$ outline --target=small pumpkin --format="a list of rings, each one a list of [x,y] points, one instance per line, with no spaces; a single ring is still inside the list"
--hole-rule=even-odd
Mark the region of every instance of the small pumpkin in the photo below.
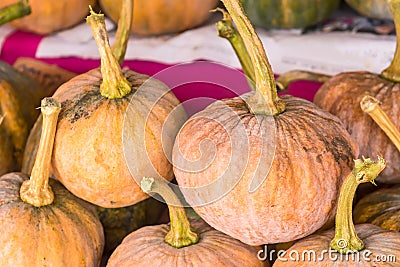
[[[22,30],[44,35],[56,32],[76,25],[84,21],[84,19],[88,12],[88,5],[95,5],[96,0],[60,0],[56,1],[50,0],[29,0],[29,3],[31,7],[31,14],[23,18],[9,22],[12,26]],[[0,4],[0,8],[11,4],[15,2],[15,0],[2,0]],[[28,2],[28,0],[20,0],[23,2]]]
[[[359,224],[354,226],[352,219],[352,210],[353,200],[358,184],[368,182],[373,182],[382,169],[385,167],[386,163],[381,157],[375,162],[369,159],[356,160],[354,169],[348,176],[343,184],[340,195],[335,228],[319,234],[312,235],[297,242],[275,261],[274,266],[278,267],[283,266],[315,266],[317,260],[320,266],[397,266],[395,262],[388,261],[400,257],[400,232],[385,230],[377,226],[370,224]],[[376,261],[380,259],[382,262],[378,265]],[[388,262],[383,262],[384,258]]]
[[[336,208],[336,201],[341,183],[352,167],[354,157],[357,153],[357,147],[337,118],[308,101],[287,95],[278,98],[273,73],[260,41],[238,1],[224,1],[224,3],[242,36],[254,66],[256,83],[256,91],[234,98],[215,102],[189,119],[180,130],[174,144],[173,155],[174,172],[179,186],[183,187],[182,192],[189,204],[212,227],[244,242],[251,245],[259,245],[269,243],[288,242],[311,234],[333,219]]]
[[[170,181],[173,177],[172,166],[167,156],[171,154],[172,146],[176,133],[186,118],[186,114],[175,95],[160,81],[127,69],[121,70],[118,60],[122,60],[126,48],[114,44],[114,51],[109,46],[103,15],[92,12],[87,21],[92,27],[95,39],[98,43],[101,60],[101,67],[77,76],[60,86],[53,96],[62,103],[63,108],[58,125],[52,162],[53,173],[72,193],[85,200],[105,208],[115,208],[129,206],[149,197],[140,190],[135,180],[145,175],[159,175]],[[128,38],[131,14],[125,14],[122,18],[129,20],[124,28],[118,27],[125,34],[120,37]],[[127,7],[122,10],[129,13],[132,9]],[[128,0],[126,5],[132,4]]]
[[[179,199],[165,181],[161,179],[143,178],[141,185],[143,190],[148,193],[156,193],[162,196],[169,206],[170,224],[143,227],[127,236],[112,254],[106,267],[123,266],[185,266],[189,263],[194,266],[269,266],[268,261],[262,261],[258,259],[257,254],[260,248],[247,245],[216,230],[207,225],[203,220],[199,219],[190,222],[187,217]]]
[[[0,177],[0,235],[2,245],[0,249],[0,266],[99,266],[104,244],[103,228],[93,206],[77,198],[69,192],[58,182],[49,177],[50,163],[60,104],[49,97],[42,100],[41,111],[43,115],[43,136],[40,140],[39,148],[36,161],[32,171],[31,177],[23,173],[15,172],[6,174]]]
[[[278,0],[241,0],[245,10],[249,18],[254,25],[268,29],[283,29],[304,28],[308,26],[314,25],[328,18],[339,6],[340,0],[327,0],[323,1],[315,0],[305,0],[301,1],[295,0],[284,1]]]
[[[140,0],[135,0],[134,3],[132,27],[131,28],[132,32],[141,35],[157,35],[171,33],[177,33],[200,25],[206,21],[209,17],[210,13],[209,11],[217,5],[218,0],[155,0],[150,1]],[[119,20],[121,4],[123,0],[99,0],[100,5],[105,14],[111,18],[115,22]]]
[[[360,14],[367,17],[377,19],[383,19],[392,20],[393,18],[392,14],[386,0],[345,0],[346,3],[352,8]]]
[[[400,128],[400,55],[400,0],[388,0],[387,2],[394,17],[396,28],[397,37],[396,42],[396,50],[391,64],[384,70],[380,73],[373,73],[366,71],[361,71],[343,72],[333,76],[325,75],[303,71],[292,71],[283,74],[277,79],[283,90],[287,88],[290,83],[298,79],[309,80],[316,80],[324,82],[315,95],[314,99],[314,103],[336,116],[341,120],[353,138],[360,145],[360,155],[377,154],[381,155],[391,162],[400,162],[400,153],[381,129],[374,122],[369,116],[362,111],[359,104],[365,95],[369,95],[379,100],[382,104],[382,108],[389,118],[392,120],[395,127]],[[384,183],[396,183],[400,182],[400,164],[390,164],[378,178],[378,181]]]
[[[400,185],[396,185],[391,187],[377,190],[365,196],[360,200],[358,202],[354,210],[354,219],[356,223],[370,223],[379,226],[384,229],[391,230],[400,231]],[[384,112],[375,97],[367,96],[363,98],[360,104],[363,111],[370,115],[371,117],[388,136],[400,152],[400,134],[399,130],[395,128],[393,124]],[[393,164],[399,164],[398,163],[391,163]]]

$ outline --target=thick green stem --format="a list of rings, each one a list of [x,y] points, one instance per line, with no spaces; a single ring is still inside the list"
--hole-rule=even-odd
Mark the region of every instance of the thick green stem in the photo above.
[[[35,161],[31,175],[30,180],[24,181],[20,189],[20,196],[23,201],[29,203],[34,206],[39,207],[51,204],[55,198],[51,188],[48,183],[50,174],[51,160],[59,112],[61,111],[61,105],[52,98],[44,98],[41,103],[41,112],[43,116],[42,132]]]
[[[361,109],[365,112],[371,116],[371,117],[377,124],[386,134],[399,151],[400,153],[400,131],[396,127],[392,121],[388,116],[383,110],[380,105],[379,101],[375,98],[368,95],[364,97],[360,103]]]
[[[332,76],[324,74],[314,72],[299,70],[294,70],[283,73],[276,80],[277,87],[282,91],[287,90],[291,83],[301,80],[317,82],[321,82],[323,83],[332,78]]]
[[[111,48],[115,57],[120,64],[122,64],[125,55],[130,34],[133,16],[133,0],[123,0],[121,7],[120,18],[118,22],[117,32],[116,35],[116,39],[114,43]]]
[[[172,246],[176,248],[180,248],[195,244],[197,243],[199,239],[198,234],[194,232],[186,215],[185,210],[182,206],[177,196],[169,186],[166,181],[160,178],[143,178],[141,182],[141,186],[142,190],[146,193],[155,193],[160,195],[166,202],[168,204],[170,220],[170,229],[165,238],[165,242]]]
[[[278,96],[273,72],[268,60],[262,43],[255,31],[244,11],[240,1],[236,0],[221,0],[232,17],[239,32],[242,37],[253,64],[254,68],[255,76],[256,93],[247,100],[247,104],[252,113],[266,115],[277,115],[285,111],[285,104]]]
[[[330,245],[332,249],[336,250],[342,254],[352,253],[364,249],[364,242],[357,236],[352,218],[352,210],[354,195],[359,184],[369,182],[374,183],[374,180],[386,166],[386,161],[382,158],[378,156],[378,160],[375,162],[368,158],[359,159],[355,160],[355,166],[352,172],[348,175],[341,188],[335,222],[335,236]]]
[[[382,71],[381,76],[385,78],[386,79],[396,82],[400,82],[400,0],[387,0],[387,2],[390,8],[394,20],[396,31],[396,47],[394,56],[392,61],[390,65],[386,69]]]
[[[104,20],[104,14],[96,14],[90,6],[90,14],[87,18],[87,22],[92,28],[94,38],[96,41],[99,50],[101,61],[101,71],[103,80],[100,86],[100,91],[101,95],[107,98],[112,99],[117,99],[122,98],[131,92],[131,86],[122,72],[121,67],[118,61],[111,50]]]
[[[0,26],[11,21],[25,16],[31,14],[31,7],[29,3],[29,0],[20,0],[19,2],[6,6],[1,9],[0,10]]]
[[[228,13],[224,9],[220,8],[215,8],[217,9],[211,11],[219,11],[223,14],[223,18],[216,23],[217,30],[219,36],[228,40],[235,52],[237,56],[242,67],[244,73],[252,90],[255,90],[255,84],[254,86],[255,78],[254,67],[251,60],[250,56],[247,50],[243,40],[241,36],[233,25],[232,19]]]

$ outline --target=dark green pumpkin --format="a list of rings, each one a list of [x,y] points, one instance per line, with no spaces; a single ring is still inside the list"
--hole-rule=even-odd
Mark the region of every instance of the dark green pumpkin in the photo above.
[[[340,1],[338,0],[288,0],[284,1],[280,0],[241,0],[248,16],[254,25],[268,29],[285,29],[302,28],[313,25],[326,19],[338,8]]]
[[[382,19],[393,19],[389,6],[387,4],[387,0],[345,0],[346,3],[361,15],[371,18]]]
[[[356,205],[353,212],[354,220],[356,224],[361,223],[370,223],[379,226],[384,229],[391,230],[400,231],[400,184],[394,186],[390,188],[385,188],[379,189],[367,195],[360,200]]]

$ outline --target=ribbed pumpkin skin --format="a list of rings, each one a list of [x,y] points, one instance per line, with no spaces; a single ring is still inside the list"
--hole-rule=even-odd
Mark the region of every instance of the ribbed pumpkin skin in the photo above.
[[[239,153],[232,150],[230,137],[240,121],[245,127],[247,136],[243,136],[243,142],[249,141],[249,157],[246,169],[234,189],[216,201],[202,206],[193,206],[199,200],[192,200],[194,196],[183,192],[187,201],[204,220],[214,228],[251,245],[270,244],[291,241],[311,234],[333,218],[336,210],[336,202],[342,182],[353,166],[353,160],[357,154],[357,147],[337,118],[318,108],[312,102],[290,96],[282,96],[287,106],[285,113],[275,116],[276,128],[276,149],[271,168],[265,180],[254,193],[249,193],[249,186],[258,164],[262,142],[261,132],[269,128],[268,121],[264,120],[265,116],[257,116],[261,123],[257,123],[257,117],[251,114],[241,98],[228,99],[212,104],[189,119],[181,129],[174,145],[173,156],[174,170],[179,186],[198,187],[209,184],[221,176],[231,160],[231,153]],[[197,172],[183,171],[184,166],[183,159],[204,162],[210,158],[199,153],[200,143],[209,138],[216,146],[216,151],[210,164],[206,169]],[[210,189],[226,192],[223,187]],[[227,106],[231,108],[236,115],[232,115]],[[250,94],[242,95],[245,100]],[[264,167],[261,161],[259,169]],[[241,117],[239,122],[236,116]]]
[[[0,179],[0,235],[1,239],[0,258],[0,266],[91,266],[99,266],[104,244],[103,228],[93,208],[67,191],[60,183],[52,179],[48,180],[55,196],[54,203],[38,208],[24,202],[20,199],[19,192],[22,182],[30,177],[21,173],[10,173],[3,175]]]
[[[200,220],[196,220],[191,223],[193,227],[199,235],[200,239],[198,243],[193,245],[178,249],[174,248],[165,242],[164,238],[170,227],[166,224],[161,225],[144,227],[132,233],[124,239],[122,243],[114,252],[107,263],[107,267],[116,267],[145,266],[143,267],[172,266],[180,267],[189,266],[195,267],[212,266],[244,266],[248,267],[259,266],[270,266],[267,262],[260,261],[257,257],[257,252],[262,248],[248,246],[212,228]]]
[[[353,216],[355,223],[370,223],[379,226],[384,229],[398,231],[400,231],[400,186],[396,185],[395,187],[389,188],[378,189],[378,190],[369,194],[364,197],[358,202],[354,208]]]
[[[246,14],[254,25],[268,29],[285,29],[302,28],[313,25],[326,19],[338,8],[340,1],[338,0],[282,0],[241,0],[243,4]]]
[[[149,1],[145,0],[134,0],[134,11],[131,32],[143,35],[155,35],[171,33],[177,33],[197,26],[205,22],[210,16],[210,10],[217,6],[218,0],[153,0]],[[101,7],[105,14],[111,18],[114,22],[118,22],[122,0],[100,0],[99,2]]]
[[[365,267],[388,266],[398,266],[398,260],[400,256],[400,233],[386,230],[371,224],[360,224],[355,226],[358,237],[363,240],[365,246],[365,250],[361,250],[358,257],[352,258],[351,254],[347,258],[335,252],[328,252],[330,247],[330,243],[334,236],[334,230],[330,230],[322,233],[310,236],[299,241],[287,250],[285,255],[280,256],[285,260],[276,260],[273,267],[308,266],[340,267],[355,266]],[[396,257],[397,262],[384,262],[383,259],[393,255]],[[294,261],[290,259],[290,255],[301,258],[304,254],[306,260]],[[307,256],[314,252],[318,260],[307,260]],[[380,257],[381,261],[376,263],[377,257]],[[366,249],[371,252],[364,255]]]
[[[100,69],[95,69],[76,77],[59,87],[53,97],[62,104],[62,109],[58,123],[52,160],[53,173],[73,194],[87,201],[102,207],[111,208],[130,206],[149,197],[139,187],[132,176],[138,181],[144,176],[148,177],[154,173],[146,164],[148,156],[155,170],[163,177],[169,180],[173,178],[172,166],[165,155],[171,153],[173,141],[177,132],[186,119],[186,115],[182,107],[171,116],[172,110],[180,103],[170,90],[155,105],[154,98],[167,91],[165,84],[151,80],[151,88],[134,93],[149,77],[129,70],[124,70],[124,75],[131,84],[132,92],[128,95],[121,99],[108,99],[102,96],[99,89],[102,80]],[[136,113],[128,119],[132,130],[123,137],[129,139],[132,146],[127,148],[126,155],[135,158],[134,166],[130,166],[136,173],[130,173],[125,159],[122,134],[125,116],[130,101],[134,94],[139,99],[136,104],[132,105]],[[144,152],[144,142],[146,151],[141,155],[135,156],[139,146]],[[169,114],[168,125],[163,125]],[[148,112],[152,106],[152,113]],[[146,124],[146,133],[143,131]]]
[[[360,14],[367,17],[371,18],[382,19],[393,19],[393,17],[390,11],[390,9],[387,3],[387,0],[345,0],[346,3]]]
[[[11,150],[10,143],[8,145],[4,143],[0,145],[1,150],[0,155],[4,155],[7,159],[0,159],[0,175],[7,172],[20,170],[21,166],[23,152],[28,135],[30,130],[37,118],[39,114],[38,106],[40,106],[40,101],[43,97],[48,96],[48,91],[40,86],[36,81],[29,77],[20,73],[7,63],[0,61],[0,118],[4,116],[0,126],[0,139],[5,142],[11,142]]]
[[[322,85],[315,95],[314,102],[320,107],[337,116],[343,123],[353,138],[358,144],[360,148],[360,155],[380,155],[386,159],[388,163],[386,169],[378,176],[377,181],[388,183],[396,183],[400,182],[400,164],[400,153],[386,135],[373,120],[370,116],[362,111],[360,106],[360,102],[365,95],[370,95],[376,98],[382,103],[381,106],[398,129],[400,129],[400,84],[391,82],[382,78],[376,74],[368,72],[349,72],[336,75]]]
[[[49,34],[64,29],[66,29],[84,21],[85,16],[89,13],[89,5],[93,6],[96,2],[96,0],[56,0],[58,1],[50,0],[29,0],[30,5],[32,10],[31,14],[23,18],[10,22],[10,25],[22,30],[32,32],[39,34]],[[0,7],[15,3],[15,0],[1,0]]]

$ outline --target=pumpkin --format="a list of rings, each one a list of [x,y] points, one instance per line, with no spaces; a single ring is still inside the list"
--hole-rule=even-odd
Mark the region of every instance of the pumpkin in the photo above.
[[[142,35],[157,35],[171,33],[177,33],[200,25],[206,21],[209,17],[210,13],[209,11],[217,5],[218,0],[154,0],[150,1],[140,0],[134,0],[133,18],[131,30],[134,33]],[[99,3],[104,13],[114,21],[118,21],[120,17],[120,11],[122,0],[99,0]]]
[[[0,266],[99,266],[104,244],[103,229],[93,206],[77,198],[69,192],[58,182],[48,177],[51,161],[51,157],[58,116],[60,109],[60,104],[49,97],[42,100],[41,111],[43,115],[43,135],[40,141],[37,157],[30,177],[24,173],[16,172],[6,174],[0,177],[0,234],[2,245],[0,249]]]
[[[318,23],[328,18],[339,6],[340,0],[327,0],[323,1],[315,0],[305,0],[301,1],[295,0],[284,1],[276,0],[241,0],[245,10],[249,18],[254,25],[268,29],[283,29],[304,28]]]
[[[187,117],[176,96],[160,81],[127,69],[122,70],[118,62],[123,58],[124,50],[115,45],[112,51],[109,45],[103,14],[98,15],[91,11],[91,15],[86,20],[92,26],[95,38],[98,43],[101,60],[101,67],[75,77],[59,87],[53,97],[62,103],[63,109],[60,114],[52,161],[53,174],[74,194],[87,201],[105,208],[115,208],[129,206],[149,197],[140,190],[135,180],[145,175],[159,175],[170,181],[173,177],[172,166],[168,159],[176,133]],[[127,33],[119,36],[126,38],[129,32],[130,20],[127,28],[117,27]],[[123,15],[124,19],[130,19],[132,15]],[[124,12],[128,12],[131,8],[123,8]]]
[[[359,145],[361,155],[376,154],[382,155],[390,162],[400,162],[400,153],[381,129],[374,122],[369,116],[362,111],[359,104],[365,95],[369,95],[376,98],[380,102],[383,110],[392,121],[396,128],[400,128],[400,113],[399,109],[400,99],[400,29],[400,1],[396,0],[387,0],[395,21],[397,37],[396,44],[396,50],[391,64],[384,70],[380,73],[373,73],[366,71],[359,71],[343,72],[333,76],[321,75],[304,71],[293,71],[283,74],[278,78],[278,82],[283,90],[292,82],[299,79],[310,80],[316,80],[324,82],[315,95],[314,102],[320,107],[338,117],[343,123],[353,138]],[[390,164],[378,178],[378,182],[389,183],[396,183],[400,182],[400,164]]]
[[[278,98],[272,70],[261,43],[238,1],[223,1],[244,40],[254,66],[256,83],[256,91],[234,98],[217,101],[190,118],[179,131],[174,145],[172,157],[176,179],[189,205],[212,227],[244,242],[251,245],[286,242],[311,234],[333,219],[340,186],[345,176],[352,168],[354,155],[357,155],[357,147],[337,118],[306,100],[287,95]]]
[[[389,7],[387,3],[387,0],[345,0],[346,3],[352,8],[360,14],[367,17],[377,19],[385,19],[392,20],[393,18]]]
[[[352,219],[352,208],[354,195],[359,183],[373,182],[379,173],[385,166],[386,162],[381,157],[375,162],[369,159],[356,160],[355,168],[349,175],[343,184],[340,194],[335,229],[329,230],[320,234],[312,235],[297,242],[285,252],[281,254],[273,265],[277,267],[284,266],[315,266],[317,260],[319,265],[324,266],[397,266],[395,261],[400,255],[400,233],[383,229],[377,226],[370,224],[359,224],[354,226]]]
[[[142,189],[149,193],[156,193],[162,196],[169,206],[170,224],[143,227],[127,236],[112,254],[106,267],[123,266],[187,266],[188,262],[192,266],[269,266],[268,261],[260,261],[257,256],[259,248],[247,245],[220,232],[207,225],[203,220],[199,219],[190,222],[187,217],[179,199],[165,181],[161,179],[147,178],[143,178],[142,183]]]
[[[12,26],[22,30],[44,35],[56,32],[76,25],[84,21],[84,19],[88,12],[88,6],[96,4],[96,0],[62,0],[58,1],[46,0],[47,1],[39,0],[28,0],[31,7],[31,14],[23,18],[9,22]],[[15,2],[15,0],[2,0],[0,4],[0,8]],[[21,2],[28,2],[25,0],[21,0]]]

